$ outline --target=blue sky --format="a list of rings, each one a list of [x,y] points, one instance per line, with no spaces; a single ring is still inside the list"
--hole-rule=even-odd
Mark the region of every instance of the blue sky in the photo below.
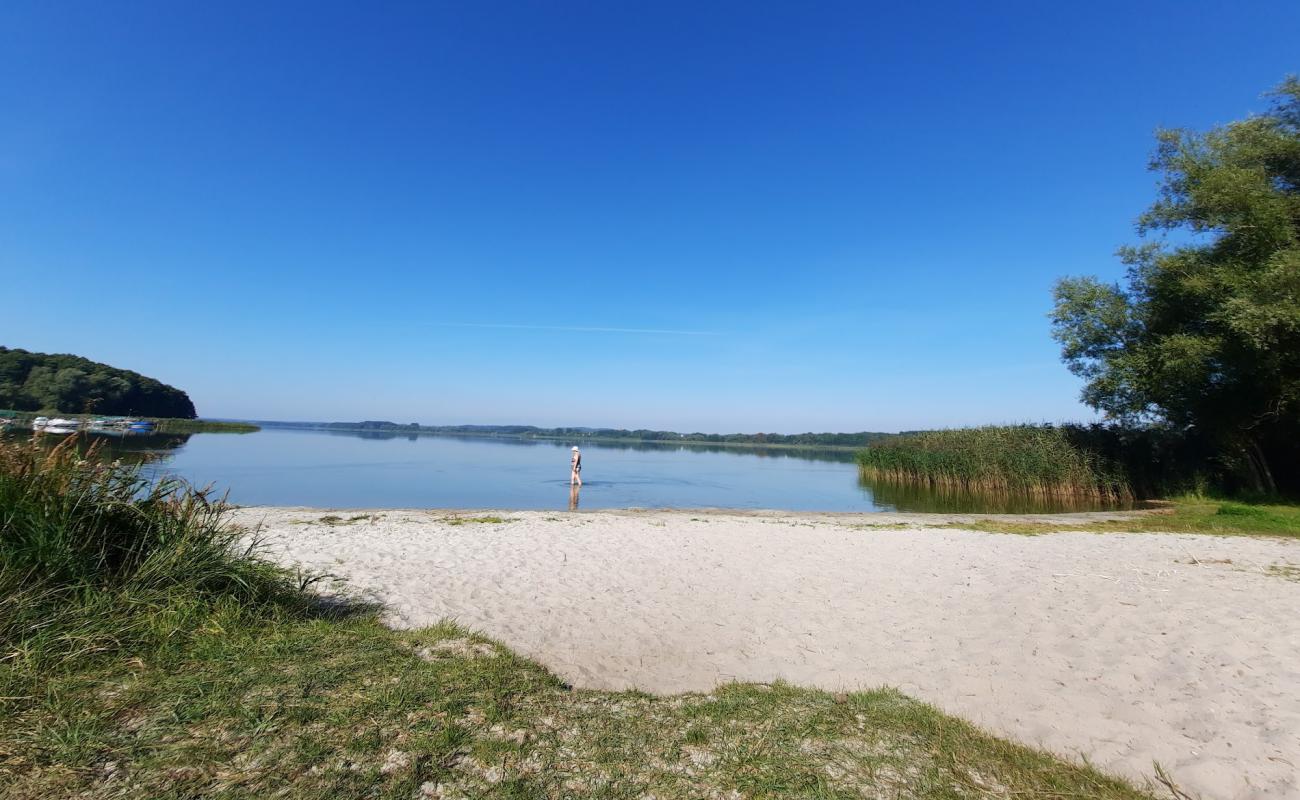
[[[1089,418],[1049,336],[1050,285],[1063,274],[1121,275],[1113,254],[1155,191],[1145,167],[1156,126],[1208,127],[1266,107],[1259,95],[1300,67],[1300,3],[1266,3],[420,3],[85,3],[9,1],[0,11],[0,344],[78,354],[155,376],[188,390],[203,416],[588,425],[718,431],[889,430],[994,422]]]

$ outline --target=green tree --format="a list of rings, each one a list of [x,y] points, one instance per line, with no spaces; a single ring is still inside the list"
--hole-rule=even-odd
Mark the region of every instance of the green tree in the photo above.
[[[1295,478],[1295,442],[1300,432],[1300,80],[1291,76],[1273,93],[1274,103],[1268,112],[1199,133],[1180,129],[1160,131],[1151,169],[1161,175],[1159,198],[1138,220],[1138,231],[1148,242],[1119,250],[1128,271],[1126,287],[1089,277],[1062,279],[1055,288],[1054,331],[1069,369],[1086,380],[1083,400],[1112,418],[1127,422],[1160,420],[1208,440],[1241,465],[1256,489],[1275,492],[1278,477]]]

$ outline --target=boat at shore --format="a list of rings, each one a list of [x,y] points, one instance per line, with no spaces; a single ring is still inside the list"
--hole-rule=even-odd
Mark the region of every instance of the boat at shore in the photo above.
[[[113,434],[147,434],[155,432],[157,427],[153,420],[124,417],[99,417],[85,420],[70,418],[39,416],[32,420],[31,429],[48,433],[69,433],[81,430],[94,433]]]
[[[32,421],[32,429],[46,434],[69,434],[77,432],[81,426],[81,422],[75,419],[38,417]]]
[[[77,431],[81,426],[80,420],[65,418],[50,418],[41,416],[35,418],[31,424],[33,430],[41,431],[47,433],[69,433]]]
[[[85,426],[89,431],[100,432],[119,432],[128,431],[140,433],[153,432],[156,428],[156,423],[151,420],[126,417],[99,417],[88,421]]]

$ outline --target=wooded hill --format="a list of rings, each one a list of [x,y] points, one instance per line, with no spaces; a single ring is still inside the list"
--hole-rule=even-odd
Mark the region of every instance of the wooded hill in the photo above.
[[[36,412],[84,413],[191,419],[196,417],[195,407],[186,393],[176,388],[135,372],[116,368],[74,355],[34,353],[25,350],[0,346],[0,408]]]

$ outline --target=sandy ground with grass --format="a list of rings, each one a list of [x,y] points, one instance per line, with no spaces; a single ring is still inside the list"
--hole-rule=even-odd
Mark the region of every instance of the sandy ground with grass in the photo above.
[[[832,690],[893,686],[1001,734],[1140,780],[1151,778],[1157,761],[1184,791],[1207,798],[1300,798],[1300,540],[1163,534],[1067,533],[1028,536],[923,528],[970,517],[661,511],[550,513],[247,508],[235,514],[242,525],[260,526],[266,555],[345,579],[353,592],[383,603],[392,625],[414,627],[452,618],[537,659],[574,685],[668,693],[710,689],[720,682],[777,680]]]

